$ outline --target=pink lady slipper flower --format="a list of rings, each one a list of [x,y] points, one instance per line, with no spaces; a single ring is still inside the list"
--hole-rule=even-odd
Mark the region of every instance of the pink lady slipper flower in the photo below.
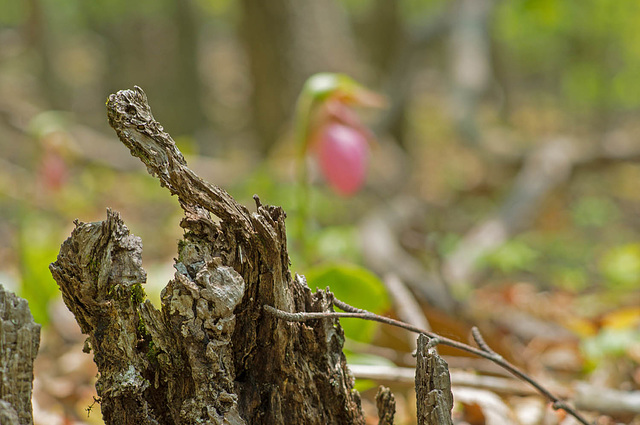
[[[332,188],[338,193],[344,196],[350,196],[359,190],[364,183],[366,175],[369,152],[368,140],[358,131],[353,128],[337,122],[331,122],[324,125],[315,135],[311,145],[320,167],[322,174]]]
[[[304,153],[313,155],[319,166],[322,175],[332,189],[342,196],[351,196],[359,190],[365,182],[370,149],[369,144],[373,139],[373,134],[363,126],[353,108],[359,106],[380,107],[385,103],[382,97],[365,89],[350,78],[341,74],[321,73],[311,77],[306,83],[298,103],[298,122]]]

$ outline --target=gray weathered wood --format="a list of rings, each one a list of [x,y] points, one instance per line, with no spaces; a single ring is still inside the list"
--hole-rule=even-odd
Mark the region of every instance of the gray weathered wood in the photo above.
[[[141,266],[142,241],[129,233],[118,213],[109,210],[103,223],[78,223],[70,238],[62,246],[57,261],[50,267],[66,302],[86,334],[100,373],[96,386],[106,424],[183,424],[202,423],[225,424],[364,424],[364,416],[342,350],[344,336],[338,322],[288,323],[263,313],[265,303],[287,311],[326,311],[332,307],[325,291],[311,292],[303,277],[290,275],[283,209],[265,205],[256,197],[256,213],[251,213],[222,189],[200,179],[190,170],[171,137],[153,117],[144,92],[138,87],[109,96],[107,107],[109,121],[123,143],[172,194],[177,196],[185,214],[180,224],[186,231],[178,246],[175,275],[161,294],[161,311],[144,299],[145,273]]]
[[[394,395],[388,387],[380,386],[376,395],[376,404],[378,412],[379,420],[378,425],[393,425],[396,408],[396,404]]]
[[[33,377],[33,364],[39,348],[41,326],[35,322],[29,309],[27,301],[8,291],[0,284],[0,423],[8,425],[28,425],[33,424],[33,418],[31,401]]]
[[[447,364],[437,353],[435,349],[429,346],[430,339],[425,335],[419,335],[418,340],[416,375],[415,381],[417,401],[417,415],[418,425],[453,425],[451,413],[453,405],[453,398],[449,372]]]

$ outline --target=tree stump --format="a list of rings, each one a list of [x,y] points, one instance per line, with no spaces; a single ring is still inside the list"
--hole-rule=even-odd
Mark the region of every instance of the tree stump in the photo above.
[[[415,381],[417,404],[417,413],[418,425],[453,425],[451,413],[453,406],[453,395],[451,389],[450,376],[447,363],[439,356],[429,338],[425,335],[419,335],[418,339],[416,375]]]
[[[49,266],[67,304],[85,334],[100,373],[96,386],[106,424],[319,424],[365,424],[360,401],[342,351],[344,334],[337,320],[320,320],[304,323],[289,323],[264,313],[264,304],[292,312],[320,312],[333,310],[326,291],[311,292],[303,276],[290,274],[285,231],[285,212],[279,207],[262,204],[256,195],[256,212],[252,213],[221,189],[200,179],[190,170],[171,137],[153,117],[144,92],[138,87],[111,95],[107,102],[108,119],[120,139],[172,195],[177,196],[185,214],[180,224],[184,229],[183,239],[179,241],[174,277],[162,291],[160,311],[146,299],[142,288],[147,276],[141,265],[142,241],[128,230],[118,213],[108,210],[105,222],[77,223],[70,237],[63,243],[56,262]]]
[[[33,425],[33,418],[31,401],[33,377],[33,364],[39,348],[41,326],[35,323],[26,301],[12,293],[7,291],[0,284],[0,424],[7,425]]]
[[[378,411],[379,420],[378,425],[393,425],[396,408],[395,398],[389,388],[382,386],[380,386],[376,395],[376,403]]]

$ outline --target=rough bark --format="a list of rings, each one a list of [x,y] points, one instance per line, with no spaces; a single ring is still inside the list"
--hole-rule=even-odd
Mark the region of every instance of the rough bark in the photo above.
[[[130,233],[117,213],[108,210],[106,222],[77,224],[51,269],[66,302],[86,334],[101,375],[96,385],[106,424],[179,424],[202,423],[227,424],[364,424],[364,418],[342,350],[344,339],[340,323],[326,320],[307,323],[288,323],[264,314],[263,304],[289,311],[326,311],[332,308],[325,292],[312,293],[303,277],[290,275],[285,232],[285,212],[279,207],[263,205],[256,196],[256,213],[252,213],[221,189],[202,180],[191,171],[170,136],[152,116],[144,91],[137,87],[110,96],[107,105],[109,121],[123,143],[173,195],[177,195],[186,215],[180,224],[186,231],[178,246],[175,277],[162,292],[160,311],[144,298],[142,287],[146,277],[141,265],[141,240]]]
[[[33,364],[39,348],[40,338],[40,325],[35,323],[26,301],[7,291],[0,284],[0,424],[9,425],[28,425],[33,424],[33,418],[31,401],[33,377]]]
[[[378,425],[394,425],[394,420],[396,405],[395,398],[389,388],[382,386],[380,386],[376,395],[376,403],[378,412],[379,420]]]
[[[417,404],[417,415],[418,425],[453,425],[451,413],[453,405],[453,398],[449,372],[447,364],[429,344],[430,340],[426,335],[420,335],[418,339],[417,362],[415,381]]]

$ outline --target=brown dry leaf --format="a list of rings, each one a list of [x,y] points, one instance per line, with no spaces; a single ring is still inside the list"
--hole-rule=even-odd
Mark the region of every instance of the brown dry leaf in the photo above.
[[[484,390],[462,387],[457,387],[453,389],[455,403],[464,406],[478,406],[480,413],[484,416],[484,420],[483,424],[488,425],[512,425],[518,423],[514,414],[510,407],[505,404],[503,400],[494,393]],[[475,418],[481,417],[478,415],[474,415]],[[473,411],[474,414],[478,412]]]
[[[471,403],[469,404],[465,403],[461,403],[462,411],[462,415],[461,419],[465,421],[471,425],[485,425],[486,419],[481,406],[476,403]]]

